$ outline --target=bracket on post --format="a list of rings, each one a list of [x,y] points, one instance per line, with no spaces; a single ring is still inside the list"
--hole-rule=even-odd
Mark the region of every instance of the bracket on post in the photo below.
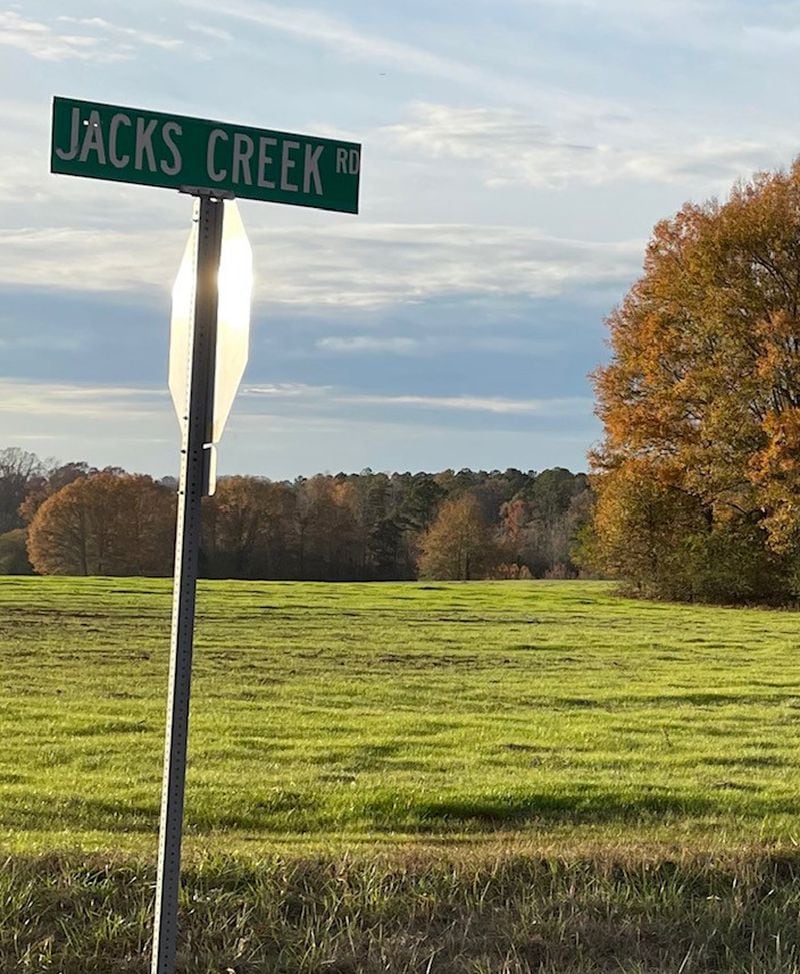
[[[214,200],[233,200],[236,198],[234,193],[230,191],[205,187],[183,185],[179,187],[178,192],[200,198],[208,198]]]

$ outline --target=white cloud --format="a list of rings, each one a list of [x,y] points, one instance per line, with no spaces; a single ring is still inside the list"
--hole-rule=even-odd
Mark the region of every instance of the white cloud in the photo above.
[[[328,351],[347,354],[373,353],[406,354],[411,354],[419,348],[419,341],[408,337],[394,336],[384,336],[357,335],[355,336],[331,336],[320,339],[317,343],[318,348]]]
[[[5,266],[0,267],[0,284],[20,285],[92,292],[124,291],[145,288],[167,289],[177,270],[182,249],[182,235],[162,231],[158,233],[73,229],[66,226],[41,229],[3,229],[0,233],[0,260]]]
[[[790,158],[797,147],[787,139],[763,141],[741,137],[717,137],[685,131],[678,137],[673,133],[657,135],[638,125],[620,127],[612,120],[596,120],[591,128],[578,119],[565,119],[567,130],[560,132],[512,108],[468,108],[418,102],[411,107],[409,121],[384,128],[383,133],[398,146],[433,159],[449,158],[475,164],[477,175],[489,186],[519,183],[538,188],[562,187],[576,182],[597,185],[614,180],[630,179],[666,183],[730,183],[735,179],[749,174],[753,169],[779,166]],[[573,130],[584,136],[573,138]]]
[[[179,456],[179,430],[167,389],[88,385],[64,382],[50,383],[0,378],[0,428],[3,432],[0,445],[23,445],[43,456],[57,457],[63,460],[85,460],[97,466],[118,465],[130,470],[148,470],[160,475],[166,471],[177,472]]]
[[[29,416],[89,417],[100,416],[109,419],[115,416],[139,420],[160,415],[165,412],[168,401],[168,390],[138,387],[84,385],[68,383],[39,383],[10,379],[0,379],[0,413],[19,413]]]
[[[329,404],[386,407],[407,407],[433,410],[486,413],[498,415],[527,415],[545,417],[583,416],[591,412],[591,399],[584,397],[566,397],[519,399],[504,397],[486,397],[465,395],[451,396],[421,395],[416,394],[402,395],[390,394],[380,395],[345,391],[329,386],[291,385],[248,385],[243,390],[244,398],[264,398],[276,403],[286,399],[294,401],[300,398],[311,404]]]
[[[316,229],[257,232],[253,237],[259,250],[263,239],[265,259],[261,266],[269,269],[264,294],[274,300],[296,304],[366,307],[410,303],[458,295],[501,295],[556,296],[571,286],[629,282],[641,266],[642,241],[602,244],[554,238],[527,228],[452,224],[339,224],[322,232]]]
[[[598,243],[554,238],[527,228],[449,224],[361,224],[341,222],[321,231],[319,227],[277,227],[252,231],[258,300],[301,306],[370,308],[394,304],[410,304],[442,296],[489,295],[557,296],[575,285],[627,284],[639,270],[644,242]],[[0,233],[0,284],[98,291],[158,290],[166,296],[177,270],[186,231],[155,231],[79,230],[63,228],[4,230]]]
[[[252,473],[278,478],[313,474],[322,470],[398,469],[493,468],[565,465],[583,469],[586,444],[598,432],[589,397],[528,398],[471,395],[373,394],[342,386],[280,383],[244,385],[219,450],[220,473]],[[35,381],[0,377],[0,445],[19,445],[62,460],[83,459],[100,468],[110,464],[160,475],[179,472],[179,431],[167,386]]]
[[[558,64],[558,56],[538,45],[536,16],[528,16],[530,41],[522,61],[509,61],[506,50],[499,50],[480,37],[461,58],[437,52],[436,48],[458,49],[455,39],[475,38],[476,31],[469,31],[468,18],[453,24],[431,25],[425,36],[424,46],[366,30],[356,24],[310,6],[292,3],[282,4],[260,0],[229,0],[223,6],[213,0],[179,0],[183,6],[233,21],[240,21],[263,29],[266,35],[280,33],[321,48],[340,61],[374,65],[376,78],[394,73],[438,79],[464,86],[512,104],[534,104],[558,117],[562,112],[580,110],[588,115],[625,115],[625,108],[620,102],[585,91],[579,93],[566,90],[564,85],[531,78],[531,58]],[[496,0],[491,18],[502,24],[502,7],[517,5],[530,6],[530,0]],[[591,6],[601,6],[606,0],[588,0]],[[561,0],[544,0],[557,6]],[[490,30],[491,40],[497,36]],[[634,4],[637,0],[622,0]]]
[[[519,400],[499,397],[405,395],[354,395],[337,397],[336,401],[358,405],[363,404],[382,406],[406,406],[437,410],[452,410],[464,412],[478,412],[505,415],[526,415],[547,416],[582,415],[591,410],[591,399],[576,397]]]
[[[158,48],[169,51],[173,51],[182,46],[184,41],[176,38],[171,38],[134,28],[116,25],[100,17],[80,18],[65,16],[58,16],[58,22],[72,24],[84,28],[93,28],[111,36],[115,35],[125,37],[137,43]]]
[[[72,59],[110,62],[129,58],[132,54],[123,50],[105,50],[97,37],[84,34],[76,34],[61,32],[42,22],[26,19],[14,11],[0,11],[0,44],[24,51],[37,59],[53,61]]]
[[[234,40],[233,35],[228,31],[224,29],[203,24],[195,23],[189,23],[187,26],[189,30],[216,41],[230,42]]]
[[[374,63],[387,67],[400,68],[406,71],[416,71],[457,81],[475,81],[481,74],[470,66],[435,54],[423,48],[362,31],[350,24],[309,7],[284,6],[259,0],[258,4],[243,0],[229,0],[222,6],[212,0],[181,0],[185,6],[224,15],[330,48],[343,58]]]
[[[584,424],[592,415],[592,400],[585,396],[520,399],[506,397],[368,394],[330,386],[279,384],[244,386],[239,394],[225,442],[233,432],[248,430],[261,433],[293,430],[297,433],[336,431],[344,432],[359,424],[378,427],[404,425],[409,430],[422,427],[431,432],[431,413],[439,413],[438,422],[447,429],[446,415],[474,415],[476,424],[489,417],[517,417]],[[81,429],[84,437],[109,437],[116,428],[121,442],[137,438],[178,444],[178,428],[166,388],[37,382],[0,378],[0,414],[8,419],[8,426],[16,431],[15,439],[51,437],[57,428],[64,431]]]
[[[134,28],[116,25],[100,17],[82,18],[60,16],[50,23],[25,18],[13,10],[0,11],[0,44],[22,50],[38,60],[53,61],[76,60],[106,63],[133,59],[137,47],[142,45],[172,51],[181,46],[182,41]]]
[[[257,397],[268,397],[272,399],[279,399],[316,398],[329,392],[332,387],[328,386],[316,386],[300,383],[272,383],[243,387],[242,395],[249,395]]]

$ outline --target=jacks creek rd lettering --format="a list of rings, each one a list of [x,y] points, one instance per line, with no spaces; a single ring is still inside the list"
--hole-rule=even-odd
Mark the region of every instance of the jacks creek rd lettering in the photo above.
[[[345,142],[142,110],[55,97],[53,101],[51,148],[51,172],[167,188],[202,188],[232,194],[236,197],[296,205],[357,214],[358,210],[361,146],[357,143]]]

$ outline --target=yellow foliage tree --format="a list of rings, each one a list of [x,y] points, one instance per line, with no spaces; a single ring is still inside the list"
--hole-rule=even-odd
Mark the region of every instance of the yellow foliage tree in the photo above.
[[[491,529],[474,494],[465,493],[442,504],[435,521],[420,539],[419,571],[422,577],[442,579],[465,580],[482,578],[489,574],[497,561],[497,549]]]

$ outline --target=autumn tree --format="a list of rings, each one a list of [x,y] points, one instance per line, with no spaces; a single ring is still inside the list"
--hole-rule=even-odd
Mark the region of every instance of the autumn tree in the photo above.
[[[28,529],[28,551],[34,569],[41,574],[90,575],[168,575],[171,570],[174,534],[174,495],[147,476],[104,472],[74,480],[45,500],[39,507]]]
[[[233,476],[220,479],[214,496],[205,499],[203,510],[203,573],[212,577],[260,578],[290,578],[296,575],[296,559],[294,525],[296,496],[288,485],[250,476]]]
[[[420,540],[420,551],[419,569],[421,577],[461,580],[479,579],[486,576],[495,564],[497,556],[493,533],[476,497],[470,493],[464,493],[443,503],[435,520]]]
[[[312,580],[340,580],[358,577],[358,554],[357,527],[352,488],[347,483],[326,475],[318,475],[297,484],[297,502],[295,516],[295,527],[298,545],[299,578]]]
[[[656,593],[671,594],[678,573],[682,597],[739,600],[758,599],[781,600],[798,591],[795,579],[800,548],[800,161],[788,172],[761,174],[734,188],[726,203],[687,204],[675,217],[657,224],[647,249],[643,274],[608,320],[613,360],[594,374],[598,413],[605,427],[604,442],[592,456],[598,497],[593,539],[595,563]]]

